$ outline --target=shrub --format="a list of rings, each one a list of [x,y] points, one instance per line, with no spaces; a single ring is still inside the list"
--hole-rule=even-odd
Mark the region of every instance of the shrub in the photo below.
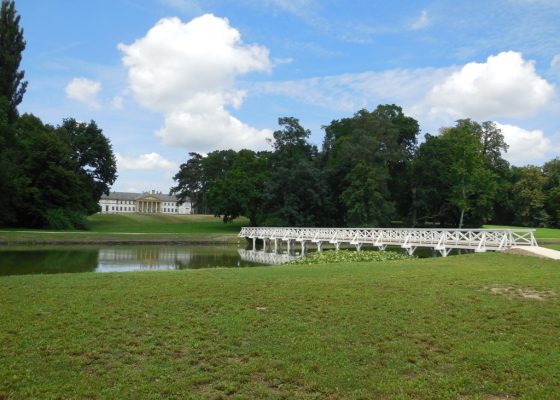
[[[63,209],[50,209],[45,212],[46,227],[47,229],[60,230],[70,230],[73,228],[72,224]]]

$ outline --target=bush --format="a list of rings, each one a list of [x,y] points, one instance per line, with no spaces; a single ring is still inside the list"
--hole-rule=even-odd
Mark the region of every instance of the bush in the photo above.
[[[75,211],[67,211],[66,214],[70,222],[74,229],[83,230],[89,230],[90,226],[89,222],[84,214],[79,213]]]
[[[45,212],[46,227],[47,229],[60,230],[69,230],[73,229],[73,225],[63,209],[50,209]]]
[[[307,265],[312,264],[341,263],[339,262],[377,262],[393,260],[403,260],[417,258],[406,254],[392,251],[361,251],[342,250],[338,251],[328,251],[311,253],[303,258],[291,261],[289,264],[303,264]]]
[[[78,212],[72,210],[56,209],[51,209],[46,211],[45,218],[46,224],[45,228],[55,230],[69,230],[76,229],[85,230],[89,229],[89,223],[84,215]]]

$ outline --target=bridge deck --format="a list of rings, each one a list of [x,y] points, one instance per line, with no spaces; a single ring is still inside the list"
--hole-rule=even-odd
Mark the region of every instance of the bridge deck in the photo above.
[[[264,240],[266,246],[266,241],[274,241],[276,251],[278,247],[278,241],[286,241],[289,249],[292,242],[301,242],[302,252],[305,251],[306,243],[315,243],[320,252],[324,243],[334,244],[337,249],[343,244],[354,245],[359,251],[363,245],[371,245],[384,250],[389,245],[397,245],[405,249],[411,254],[419,247],[427,247],[435,249],[445,256],[453,249],[466,249],[478,252],[493,251],[500,251],[513,247],[538,246],[533,234],[534,230],[530,229],[427,229],[402,228],[398,229],[370,228],[311,228],[247,227],[241,230],[238,237],[244,237],[255,240],[260,239]]]

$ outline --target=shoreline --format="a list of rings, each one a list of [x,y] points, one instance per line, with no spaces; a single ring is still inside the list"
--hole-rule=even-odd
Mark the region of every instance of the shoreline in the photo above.
[[[38,232],[34,231],[24,232],[5,231],[0,233],[0,246],[21,245],[94,245],[98,244],[105,245],[142,244],[168,244],[172,245],[187,244],[209,245],[216,244],[237,244],[244,240],[235,234],[197,235],[187,235],[163,233],[116,233],[84,232]]]

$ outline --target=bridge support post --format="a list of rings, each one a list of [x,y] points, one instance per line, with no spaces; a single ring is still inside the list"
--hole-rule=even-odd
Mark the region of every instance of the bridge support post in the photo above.
[[[408,255],[412,256],[416,249],[417,248],[412,246],[407,248],[406,249],[406,250],[408,254]]]
[[[255,251],[256,251],[256,239],[254,236],[252,239],[253,244],[252,242],[252,250]]]
[[[335,247],[336,251],[339,251],[340,249],[340,242],[336,241],[338,242],[335,242]]]
[[[275,238],[274,241],[274,253],[278,253],[278,239]]]
[[[318,252],[322,252],[322,241],[318,241],[317,244],[317,250]]]
[[[304,256],[305,254],[306,248],[306,244],[305,240],[302,240],[301,243],[301,255]]]
[[[361,250],[361,248],[363,244],[362,243],[359,243],[355,244],[355,245],[357,252],[360,252]]]

